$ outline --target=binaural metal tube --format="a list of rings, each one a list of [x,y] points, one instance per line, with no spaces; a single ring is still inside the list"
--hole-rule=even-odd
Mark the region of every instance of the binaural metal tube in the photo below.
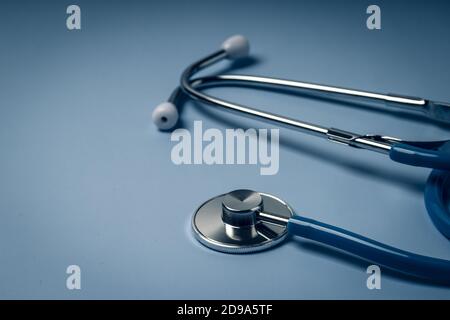
[[[418,107],[426,105],[426,100],[421,98],[409,97],[405,97],[394,95],[389,95],[366,91],[357,90],[339,87],[318,84],[306,82],[288,80],[276,78],[245,75],[219,75],[211,78],[215,78],[215,80],[205,78],[206,82],[215,81],[221,81],[233,83],[239,82],[241,83],[263,85],[261,84],[280,86],[289,87],[297,89],[302,89],[306,91],[312,91],[316,93],[337,94],[337,95],[348,96],[356,98],[364,98],[383,101],[389,103],[396,103]]]
[[[269,78],[249,76],[224,75],[212,77],[204,77],[191,80],[192,76],[203,69],[226,58],[227,56],[225,50],[220,50],[194,63],[183,72],[181,79],[181,89],[187,94],[195,99],[209,104],[215,106],[219,106],[227,110],[269,121],[313,135],[329,139],[333,141],[355,147],[362,148],[387,154],[391,150],[392,141],[378,136],[361,135],[337,129],[327,128],[295,119],[263,111],[239,104],[220,99],[204,93],[198,90],[201,87],[214,84],[217,85],[227,82],[252,83],[257,85],[300,88],[304,88],[307,84],[300,82]],[[381,99],[381,95],[351,90],[355,96],[371,95],[374,99]],[[332,87],[328,87],[336,91],[338,88]],[[325,85],[322,89],[327,89]],[[342,91],[341,94],[347,94]]]
[[[230,111],[234,111],[259,118],[261,118],[292,127],[303,130],[311,134],[318,135],[326,135],[328,130],[326,128],[289,118],[251,108],[249,107],[230,102],[208,95],[197,90],[196,87],[203,84],[195,79],[192,83],[190,79],[193,75],[206,67],[226,58],[226,54],[224,50],[220,50],[203,59],[196,62],[187,68],[183,73],[181,79],[181,87],[189,96],[206,103],[213,105],[220,106]]]

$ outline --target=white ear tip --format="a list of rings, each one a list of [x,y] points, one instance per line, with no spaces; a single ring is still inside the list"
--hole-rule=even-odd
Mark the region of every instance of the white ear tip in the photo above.
[[[152,120],[157,127],[161,130],[167,130],[171,129],[175,126],[178,121],[179,116],[178,111],[176,107],[173,103],[168,102],[164,102],[157,106],[154,110],[152,114]]]
[[[248,56],[250,47],[249,42],[244,36],[240,35],[234,35],[224,41],[222,45],[222,49],[225,50],[229,59],[236,59]]]

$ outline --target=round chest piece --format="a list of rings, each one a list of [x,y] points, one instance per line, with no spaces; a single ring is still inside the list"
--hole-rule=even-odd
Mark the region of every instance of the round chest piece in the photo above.
[[[287,237],[287,229],[286,224],[274,223],[262,218],[264,212],[266,212],[284,219],[287,221],[293,214],[292,209],[283,201],[271,195],[243,189],[233,191],[216,197],[207,201],[200,206],[195,213],[192,220],[192,226],[195,236],[199,242],[212,249],[223,252],[232,253],[245,253],[263,250],[273,246],[279,243]]]

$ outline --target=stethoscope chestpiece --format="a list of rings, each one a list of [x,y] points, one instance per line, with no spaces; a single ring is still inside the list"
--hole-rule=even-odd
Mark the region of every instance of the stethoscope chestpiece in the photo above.
[[[192,225],[196,238],[206,247],[219,251],[229,253],[246,253],[264,250],[272,247],[286,239],[288,234],[329,246],[348,253],[375,264],[412,276],[450,285],[450,261],[427,256],[420,255],[393,247],[350,231],[309,218],[294,214],[290,207],[283,201],[271,195],[248,190],[236,190],[209,200],[200,206],[193,216]],[[439,179],[428,188],[429,198],[428,205],[435,203],[447,203],[444,199],[432,200],[436,197],[448,198],[440,192],[444,189],[439,184],[446,184],[450,176],[436,172],[431,176]]]
[[[272,222],[266,219],[262,219],[260,215],[264,215],[264,212],[275,212],[280,219],[286,221],[293,216],[293,211],[285,202],[271,195],[248,190],[241,189],[230,192],[226,194],[220,195],[207,201],[200,206],[195,213],[192,220],[192,226],[196,239],[201,243],[207,247],[221,252],[232,253],[246,253],[264,250],[274,246],[278,244],[286,238],[288,233],[287,227],[287,223],[277,222]]]

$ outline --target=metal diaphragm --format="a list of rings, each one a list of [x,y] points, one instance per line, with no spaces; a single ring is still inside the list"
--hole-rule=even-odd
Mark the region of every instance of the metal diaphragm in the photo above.
[[[200,206],[195,213],[192,220],[192,227],[197,240],[209,248],[219,251],[229,253],[245,253],[259,251],[267,249],[276,245],[282,241],[287,237],[287,220],[293,215],[292,209],[283,201],[271,195],[248,190],[236,190],[229,193],[217,196],[207,201]],[[272,221],[263,218],[265,212],[277,217],[282,221],[286,222]]]

